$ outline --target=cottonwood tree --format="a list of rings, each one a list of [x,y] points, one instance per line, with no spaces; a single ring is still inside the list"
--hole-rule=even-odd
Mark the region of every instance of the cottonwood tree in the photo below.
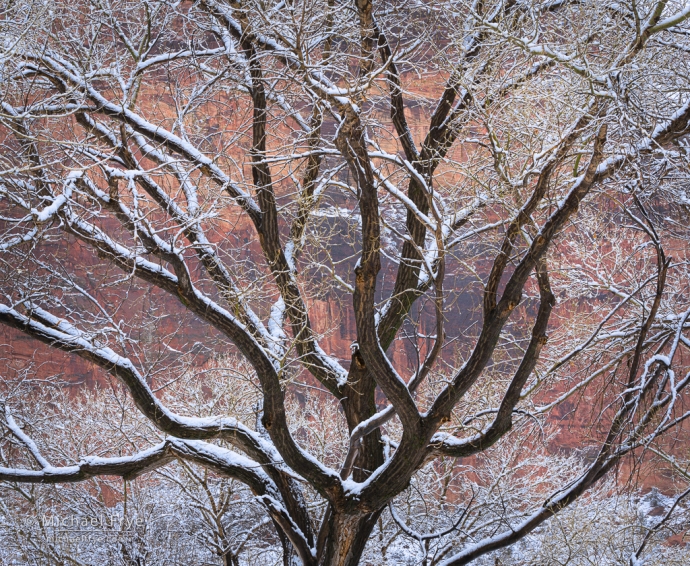
[[[10,402],[5,403],[5,426],[34,464],[2,467],[0,479],[12,482],[71,483],[106,474],[131,478],[178,458],[247,484],[283,539],[285,563],[356,565],[380,515],[425,465],[488,454],[492,447],[523,441],[525,431],[579,400],[591,408],[590,426],[581,430],[587,466],[531,506],[449,545],[439,564],[465,564],[518,541],[586,493],[629,455],[637,458],[681,428],[686,417],[683,350],[687,348],[687,174],[689,9],[683,2],[461,1],[368,0],[143,2],[74,1],[70,3],[10,2],[2,13],[2,301],[0,321],[48,346],[81,357],[123,382],[138,409],[165,437],[128,455],[90,455],[71,462],[48,461],[38,443],[16,423]],[[250,364],[261,399],[255,424],[230,415],[190,416],[183,403],[169,404],[155,392],[173,357],[192,359],[195,349],[175,341],[184,312],[208,326],[206,348],[221,354],[235,352]],[[305,409],[285,400],[299,387],[318,387],[324,403],[336,401],[348,436],[341,455],[320,450],[307,429],[293,427],[287,413]],[[337,322],[321,308],[326,299],[351,320],[348,349],[325,347]],[[315,514],[304,496],[308,486],[324,503]]]

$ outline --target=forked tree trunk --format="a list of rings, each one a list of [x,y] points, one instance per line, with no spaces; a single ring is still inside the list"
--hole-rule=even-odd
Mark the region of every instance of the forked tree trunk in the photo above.
[[[366,544],[370,537],[371,532],[383,509],[381,509],[373,513],[365,515],[353,515],[334,513],[331,517],[329,523],[329,532],[323,557],[319,562],[319,566],[358,566]]]

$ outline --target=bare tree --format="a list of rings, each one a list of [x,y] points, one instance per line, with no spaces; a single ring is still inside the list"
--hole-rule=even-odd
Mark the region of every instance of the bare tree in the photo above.
[[[136,407],[164,437],[130,455],[87,456],[58,466],[16,422],[6,401],[3,424],[33,463],[5,465],[0,480],[21,483],[77,482],[106,474],[131,478],[176,459],[245,483],[264,507],[283,542],[285,564],[357,565],[380,515],[426,465],[485,454],[492,447],[520,443],[551,414],[579,399],[591,407],[587,466],[530,506],[455,540],[437,563],[458,566],[515,543],[582,496],[628,455],[639,457],[671,431],[682,431],[686,385],[681,352],[688,343],[687,176],[689,9],[683,2],[477,1],[356,0],[147,2],[79,0],[72,3],[7,2],[2,12],[1,99],[2,292],[1,322],[49,346],[83,358],[124,383]],[[155,391],[193,364],[199,350],[175,340],[188,314],[209,327],[203,349],[220,354],[235,352],[249,364],[257,398],[255,423],[228,413],[191,417],[187,399],[165,400]],[[339,449],[324,450],[315,428],[289,415],[306,410],[295,390],[318,387],[318,407],[331,403],[347,434]],[[318,306],[327,300],[354,322],[348,350],[327,353],[325,345],[338,323]],[[315,509],[307,504],[307,488],[325,503]]]

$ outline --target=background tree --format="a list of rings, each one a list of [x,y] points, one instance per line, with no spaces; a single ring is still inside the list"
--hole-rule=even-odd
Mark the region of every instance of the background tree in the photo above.
[[[122,381],[137,408],[163,436],[140,438],[126,455],[107,453],[46,459],[50,430],[34,440],[15,423],[11,401],[5,401],[5,427],[21,454],[0,470],[0,480],[21,483],[75,482],[103,475],[131,478],[176,459],[243,482],[262,505],[283,543],[285,563],[356,565],[382,513],[422,470],[439,470],[456,459],[503,453],[528,460],[530,437],[549,416],[584,399],[590,410],[584,469],[540,458],[543,476],[563,479],[494,521],[450,543],[438,563],[460,565],[515,543],[588,492],[629,455],[638,459],[649,447],[679,437],[686,416],[683,350],[688,347],[686,144],[690,115],[686,62],[689,9],[682,2],[386,2],[325,0],[276,2],[142,2],[7,3],[2,16],[2,290],[0,321],[50,346],[81,357]],[[255,390],[257,420],[222,411],[196,417],[185,399],[165,400],[160,391],[195,364],[200,351],[240,355]],[[355,320],[347,349],[328,352],[324,347],[337,322],[318,310],[324,299],[341,304],[341,315]],[[191,348],[177,339],[189,315],[209,326],[205,343]],[[326,444],[310,423],[329,405],[340,422]],[[464,464],[454,482],[469,485],[473,465]],[[227,391],[205,392],[219,409]],[[478,515],[469,493],[461,513]],[[316,387],[320,395],[308,401],[299,391]]]

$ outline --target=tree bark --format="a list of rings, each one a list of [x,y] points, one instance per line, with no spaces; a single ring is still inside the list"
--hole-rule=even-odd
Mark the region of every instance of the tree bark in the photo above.
[[[319,562],[319,566],[358,566],[364,549],[374,526],[384,508],[368,514],[351,514],[336,512],[331,514],[328,527],[328,535],[323,556]]]

